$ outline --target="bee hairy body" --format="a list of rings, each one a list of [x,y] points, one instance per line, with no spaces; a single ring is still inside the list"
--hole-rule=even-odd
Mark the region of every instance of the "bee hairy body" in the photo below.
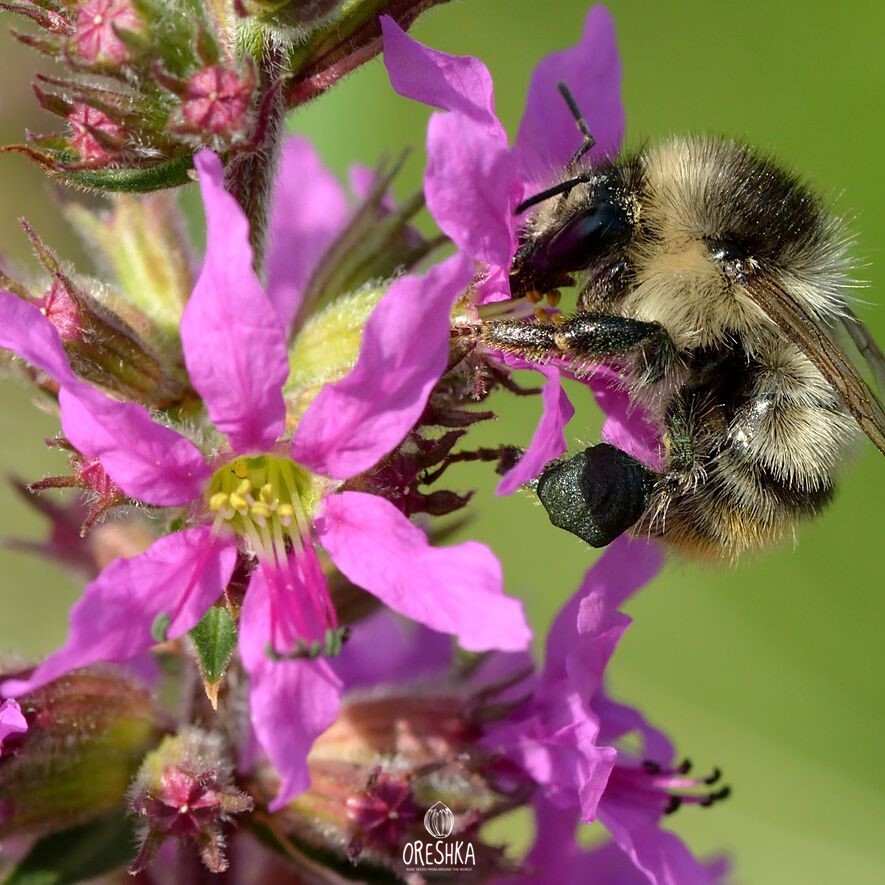
[[[549,291],[578,280],[578,314],[560,323],[538,322],[523,330],[523,344],[512,323],[492,323],[484,335],[489,346],[568,361],[578,374],[606,361],[620,366],[630,398],[641,404],[662,429],[664,470],[650,476],[646,506],[632,532],[656,536],[695,557],[731,559],[790,537],[798,521],[817,514],[832,498],[839,473],[862,433],[857,411],[820,368],[831,351],[847,312],[846,291],[851,284],[848,237],[842,224],[803,183],[768,159],[741,143],[708,137],[674,138],[594,168],[563,193],[544,201],[525,226],[511,276],[515,294]],[[585,490],[595,480],[589,474],[581,479]]]

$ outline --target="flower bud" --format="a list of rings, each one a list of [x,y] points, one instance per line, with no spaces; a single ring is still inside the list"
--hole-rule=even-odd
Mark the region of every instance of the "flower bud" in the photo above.
[[[133,873],[144,871],[166,838],[193,842],[197,847],[204,865],[213,873],[223,872],[228,867],[223,827],[236,814],[253,810],[253,799],[233,786],[232,766],[225,756],[221,737],[189,726],[173,736],[165,738],[160,746],[145,758],[130,792],[129,799],[132,810],[143,822],[143,836],[140,852],[129,870]]]
[[[9,755],[20,742],[19,737],[27,732],[28,727],[18,702],[13,699],[8,699],[0,705],[0,756]]]
[[[28,727],[13,754],[0,757],[0,837],[63,829],[109,810],[121,803],[141,758],[158,737],[157,713],[146,690],[118,670],[107,667],[80,670],[17,699]],[[25,678],[26,673],[6,673],[4,677]]]
[[[381,49],[380,17],[385,14],[393,17],[405,29],[426,9],[447,0],[234,0],[234,9],[243,19],[241,26],[241,41],[248,46],[276,45],[289,50],[285,55],[291,82],[288,98],[290,107],[300,104],[329,88],[342,76],[375,56]]]
[[[69,39],[69,49],[88,62],[102,62],[119,65],[129,60],[130,56],[129,48],[120,36],[120,31],[127,31],[137,33],[142,29],[142,22],[133,4],[128,0],[85,0],[77,8],[73,31]]]
[[[84,379],[116,393],[125,399],[134,400],[154,408],[169,408],[180,403],[189,394],[179,357],[174,356],[168,339],[140,309],[94,281],[76,280],[62,265],[59,259],[26,222],[21,222],[50,280],[42,295],[35,298],[21,285],[18,292],[33,300],[57,330],[74,371]]]
[[[312,787],[271,818],[274,829],[309,851],[327,852],[360,865],[361,871],[390,870],[404,876],[403,847],[408,840],[436,840],[434,832],[426,827],[425,820],[436,821],[440,814],[450,815],[448,834],[471,843],[476,869],[487,872],[502,868],[503,859],[498,850],[481,842],[478,833],[482,824],[513,807],[513,797],[498,792],[492,778],[485,774],[493,769],[489,755],[478,745],[479,732],[468,700],[455,695],[397,693],[347,698],[338,719],[315,743],[308,758]],[[259,773],[256,796],[271,797],[276,789],[275,775],[267,769]]]
[[[216,15],[210,4],[194,4],[184,0],[21,0],[1,6],[32,19],[40,29],[36,34],[15,33],[19,40],[54,60],[66,71],[60,76],[38,75],[33,89],[41,106],[67,123],[64,133],[28,137],[26,143],[4,149],[23,153],[67,183],[107,192],[146,192],[188,183],[194,149],[206,145],[223,152],[255,150],[251,137],[258,109],[251,63],[234,56],[230,14]]]
[[[71,202],[64,206],[65,216],[75,229],[85,240],[98,265],[109,272],[127,303],[132,305],[152,322],[164,337],[176,336],[184,307],[193,287],[193,256],[188,244],[184,220],[173,195],[163,192],[137,198],[123,195],[113,196],[109,208],[92,210],[77,202]]]
[[[202,135],[220,136],[230,141],[247,133],[250,123],[249,111],[255,87],[255,79],[248,68],[244,73],[215,64],[197,71],[191,76],[183,90],[180,111],[182,122],[177,125],[178,131]]]

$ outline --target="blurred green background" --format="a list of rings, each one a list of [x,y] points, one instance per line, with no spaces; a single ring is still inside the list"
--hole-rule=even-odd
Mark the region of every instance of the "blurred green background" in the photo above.
[[[885,689],[885,587],[881,558],[885,464],[867,443],[826,516],[801,530],[797,545],[721,571],[671,560],[662,576],[628,606],[635,620],[609,671],[615,695],[641,706],[702,769],[722,765],[734,797],[714,810],[683,809],[670,822],[698,853],[727,849],[734,856],[736,881],[751,883],[871,883],[885,881]],[[861,276],[870,282],[859,310],[881,342],[885,341],[885,178],[882,174],[885,5],[851,1],[839,7],[821,2],[706,4],[684,1],[661,4],[613,1],[623,63],[629,142],[677,131],[708,131],[745,137],[809,176],[855,222]],[[499,113],[514,134],[532,67],[541,56],[576,41],[588,5],[582,0],[461,0],[428,13],[414,29],[415,36],[445,51],[482,56],[494,73]],[[533,621],[541,631],[595,557],[576,538],[554,531],[529,496],[495,499],[491,477],[465,469],[458,479],[479,489],[470,534],[492,544],[505,562],[511,591],[526,597]],[[370,164],[410,143],[418,148],[404,178],[408,187],[420,181],[425,110],[392,94],[381,63],[376,60],[291,120],[292,128],[314,138],[332,167],[341,173],[354,160]],[[64,636],[67,608],[79,589],[51,565],[0,549],[0,646],[37,656],[56,646]],[[25,241],[15,219],[24,214],[47,239],[84,267],[86,259],[64,228],[42,175],[20,157],[0,155],[0,253],[27,263]],[[0,462],[2,469],[32,479],[62,468],[62,460],[38,444],[56,425],[32,407],[27,389],[7,381],[0,386]],[[28,84],[34,58],[7,36],[0,36],[0,142],[18,140],[25,126],[40,131],[48,122],[36,113]],[[498,403],[504,417],[486,438],[528,441],[539,404],[509,399]],[[0,513],[0,536],[39,537],[39,518],[7,492]],[[573,433],[591,442],[599,419],[587,395],[576,389]]]

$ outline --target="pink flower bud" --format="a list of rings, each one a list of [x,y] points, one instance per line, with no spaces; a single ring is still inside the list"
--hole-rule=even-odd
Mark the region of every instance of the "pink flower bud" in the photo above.
[[[247,113],[252,99],[254,84],[250,76],[242,76],[234,71],[215,64],[196,72],[187,83],[182,99],[181,111],[186,131],[224,135],[229,135],[243,132],[247,127]]]
[[[203,863],[211,872],[218,873],[228,868],[222,826],[235,814],[252,810],[253,800],[233,786],[231,765],[224,755],[223,744],[217,735],[211,735],[194,728],[186,728],[176,735],[165,739],[158,749],[146,757],[130,793],[130,801],[133,811],[143,819],[145,826],[141,851],[130,869],[133,874],[146,868],[163,842],[168,838],[191,841],[197,845]]]
[[[346,799],[347,815],[360,835],[351,842],[349,853],[352,858],[361,852],[362,842],[392,853],[400,847],[406,834],[422,815],[422,811],[416,803],[409,778],[379,771],[373,773],[364,791]]]
[[[69,139],[70,145],[79,155],[82,160],[88,163],[105,163],[111,158],[111,153],[96,134],[101,133],[112,139],[122,139],[123,133],[121,128],[103,112],[86,104],[78,104],[67,118],[71,131]]]
[[[42,313],[46,316],[57,330],[62,341],[67,342],[78,340],[82,336],[83,327],[79,309],[77,304],[63,281],[55,278],[51,287],[38,304]]]
[[[90,62],[110,62],[116,64],[121,64],[129,60],[129,49],[117,34],[117,29],[137,32],[141,27],[141,20],[129,0],[87,0],[79,6],[71,43],[81,57]]]

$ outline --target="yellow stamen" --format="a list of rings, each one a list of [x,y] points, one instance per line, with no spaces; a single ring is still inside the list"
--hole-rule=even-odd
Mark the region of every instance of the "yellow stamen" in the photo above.
[[[224,492],[217,492],[210,497],[209,504],[210,509],[215,512],[219,511],[226,507],[229,503],[229,495]]]
[[[238,493],[235,492],[230,495],[229,499],[231,506],[242,515],[248,512],[249,506],[249,502]]]
[[[301,550],[303,539],[309,532],[309,514],[315,506],[315,494],[310,474],[293,461],[270,455],[238,458],[216,471],[211,480],[206,499],[208,509],[215,514],[213,526],[216,531],[226,528],[243,537],[253,553],[267,562],[279,562],[287,556],[287,549]]]

